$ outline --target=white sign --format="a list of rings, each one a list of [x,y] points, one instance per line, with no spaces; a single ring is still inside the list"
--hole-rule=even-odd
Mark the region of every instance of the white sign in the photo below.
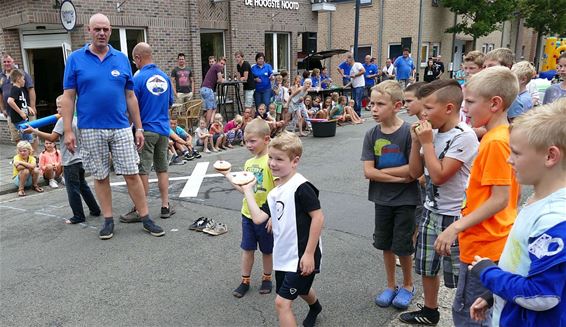
[[[67,0],[66,0],[61,3],[60,12],[60,17],[62,25],[67,31],[71,31],[75,27],[76,23],[76,11],[75,7],[71,1]]]
[[[261,7],[277,9],[295,10],[299,10],[299,2],[295,1],[283,0],[244,0],[246,6],[257,7]]]

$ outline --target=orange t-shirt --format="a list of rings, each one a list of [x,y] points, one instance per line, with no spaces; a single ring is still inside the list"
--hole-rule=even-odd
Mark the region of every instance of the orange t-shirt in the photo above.
[[[473,163],[471,171],[469,185],[466,191],[466,201],[462,210],[463,218],[487,201],[491,194],[491,186],[510,186],[509,202],[506,208],[491,217],[459,234],[460,260],[465,263],[471,263],[475,255],[489,258],[494,261],[498,261],[503,250],[508,235],[516,217],[518,197],[520,189],[511,167],[507,162],[510,152],[508,126],[503,125],[492,129],[483,136],[479,146],[478,154]]]

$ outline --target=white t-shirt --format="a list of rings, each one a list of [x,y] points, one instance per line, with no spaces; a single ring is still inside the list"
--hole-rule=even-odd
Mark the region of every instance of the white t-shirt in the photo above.
[[[361,75],[351,79],[353,88],[360,87],[364,87],[365,83],[364,74],[361,74]],[[364,69],[362,64],[358,62],[355,62],[351,69],[351,71],[350,76],[359,74],[363,69]]]

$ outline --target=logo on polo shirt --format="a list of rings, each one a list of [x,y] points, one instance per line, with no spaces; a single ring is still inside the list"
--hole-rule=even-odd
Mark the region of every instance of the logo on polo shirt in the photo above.
[[[120,73],[118,70],[112,70],[111,73],[112,76],[117,77],[121,74]]]
[[[157,74],[152,76],[147,80],[146,85],[147,90],[154,95],[160,95],[167,91],[168,89],[168,84],[164,77],[160,75]]]

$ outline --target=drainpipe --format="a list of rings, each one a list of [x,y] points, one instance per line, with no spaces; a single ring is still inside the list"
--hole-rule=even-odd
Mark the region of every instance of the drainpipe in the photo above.
[[[354,39],[353,52],[354,60],[357,61],[358,48],[359,28],[359,18],[360,12],[359,14],[360,8],[360,0],[356,0],[355,5],[355,22]]]
[[[328,19],[328,39],[327,43],[328,45],[326,50],[328,50],[332,49],[332,16],[333,12],[329,12]],[[331,57],[327,59],[329,60],[328,65],[324,65],[327,67],[327,74],[328,72],[331,76],[334,69],[330,68],[332,67],[332,57]]]
[[[422,31],[423,9],[423,0],[420,0],[419,7],[419,17],[418,28],[417,47],[417,51],[416,70],[415,81],[419,81],[419,78],[421,66],[420,64],[421,60],[420,61],[422,42]]]
[[[383,37],[384,17],[384,1],[386,0],[381,0],[380,9],[379,25],[378,38],[378,47],[377,45],[378,51],[378,67],[382,68],[383,67],[382,62],[383,53],[382,49],[383,45]]]

